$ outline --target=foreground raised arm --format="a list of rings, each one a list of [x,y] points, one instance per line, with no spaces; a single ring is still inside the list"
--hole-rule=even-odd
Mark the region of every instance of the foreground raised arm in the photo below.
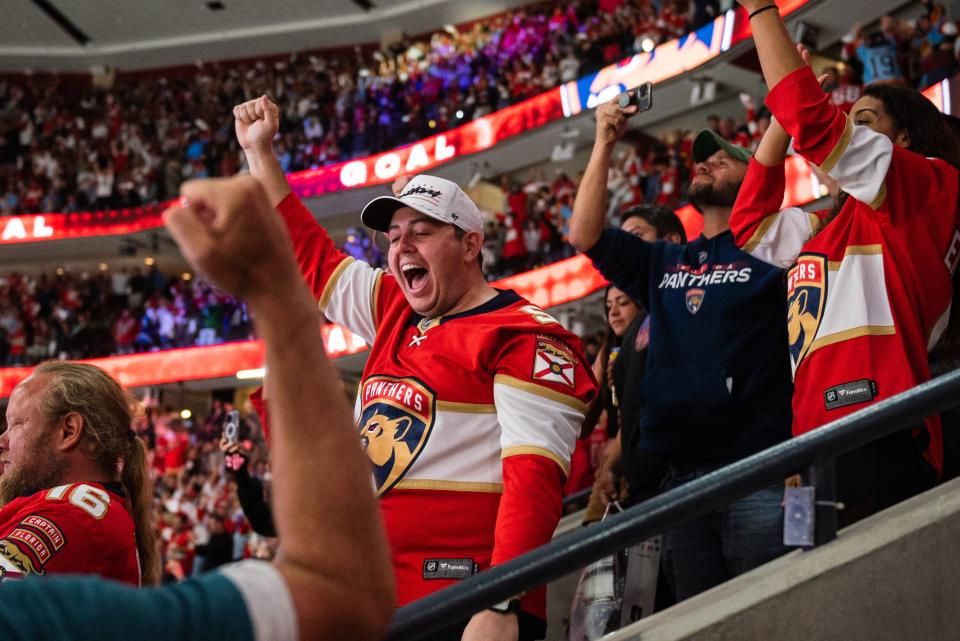
[[[214,283],[247,301],[260,336],[265,341],[267,378],[271,391],[273,507],[282,552],[275,563],[289,586],[303,638],[323,635],[329,638],[377,638],[388,621],[394,603],[387,543],[369,486],[369,471],[344,398],[339,378],[325,356],[319,336],[319,313],[295,263],[289,238],[258,181],[250,177],[186,183],[181,190],[188,206],[168,211],[164,218],[188,261]],[[344,617],[343,603],[350,603],[351,617]],[[356,561],[363,558],[364,572],[356,572]]]

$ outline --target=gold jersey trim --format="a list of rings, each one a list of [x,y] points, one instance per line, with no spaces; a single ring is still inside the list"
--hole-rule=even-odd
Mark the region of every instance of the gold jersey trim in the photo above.
[[[564,460],[555,453],[545,448],[534,446],[517,446],[504,449],[500,457],[503,459],[513,456],[520,455],[536,455],[549,459],[557,464],[563,471],[565,475],[569,475],[570,462]]]
[[[820,167],[825,173],[829,173],[837,164],[849,147],[852,139],[854,125],[852,120],[849,115],[845,115],[845,126],[842,134],[835,147],[826,158]]]
[[[465,403],[442,401],[437,401],[436,406],[436,411],[441,412],[480,414],[496,414],[496,407],[492,404],[483,404]]]
[[[421,479],[403,479],[394,486],[394,489],[419,490],[438,490],[468,492],[489,493],[503,493],[503,484],[499,483],[456,481]]]
[[[347,257],[342,260],[332,272],[325,285],[318,302],[318,306],[321,312],[324,312],[327,306],[339,279],[342,275],[344,270],[356,260],[352,257]]]
[[[587,405],[575,397],[555,391],[549,388],[527,381],[503,374],[496,374],[494,381],[495,384],[503,384],[546,399],[563,404],[585,414],[587,409]]]

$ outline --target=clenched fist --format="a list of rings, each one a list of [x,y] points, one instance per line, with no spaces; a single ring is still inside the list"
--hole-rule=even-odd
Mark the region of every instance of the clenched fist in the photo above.
[[[233,112],[235,119],[235,129],[238,142],[247,154],[253,153],[257,154],[272,153],[272,142],[278,131],[279,121],[279,108],[264,95],[259,98],[245,102],[234,107]]]
[[[249,300],[302,281],[294,259],[292,245],[282,221],[275,214],[259,181],[249,175],[230,178],[189,181],[181,185],[181,203],[164,211],[164,221],[186,260],[209,281],[237,297]]]

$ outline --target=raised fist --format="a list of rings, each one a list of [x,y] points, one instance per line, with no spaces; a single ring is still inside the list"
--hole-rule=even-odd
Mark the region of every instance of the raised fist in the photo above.
[[[279,124],[279,111],[277,106],[265,96],[243,103],[234,107],[233,112],[235,119],[235,129],[238,142],[246,153],[272,153],[272,142],[277,133]]]
[[[238,176],[232,178],[193,180],[181,185],[181,201],[164,212],[164,222],[186,260],[212,283],[237,297],[247,299],[268,295],[272,291],[282,291],[288,283],[302,281],[293,256],[292,244],[281,220],[275,214],[260,182],[252,176]]]

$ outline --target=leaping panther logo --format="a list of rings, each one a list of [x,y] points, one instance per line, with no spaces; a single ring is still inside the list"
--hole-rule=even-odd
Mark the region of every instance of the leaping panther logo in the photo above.
[[[2,577],[6,578],[36,574],[45,574],[42,565],[38,568],[30,557],[26,554],[14,543],[6,539],[0,540],[0,568],[4,569]]]
[[[795,368],[811,350],[824,315],[827,292],[828,263],[825,256],[804,254],[800,257],[797,263],[788,273],[788,338],[792,360]]]
[[[415,379],[378,376],[364,380],[362,391],[363,407],[360,418],[359,427],[362,444],[373,467],[373,474],[378,496],[382,496],[397,484],[407,473],[427,443],[434,424],[434,394],[424,385]]]

